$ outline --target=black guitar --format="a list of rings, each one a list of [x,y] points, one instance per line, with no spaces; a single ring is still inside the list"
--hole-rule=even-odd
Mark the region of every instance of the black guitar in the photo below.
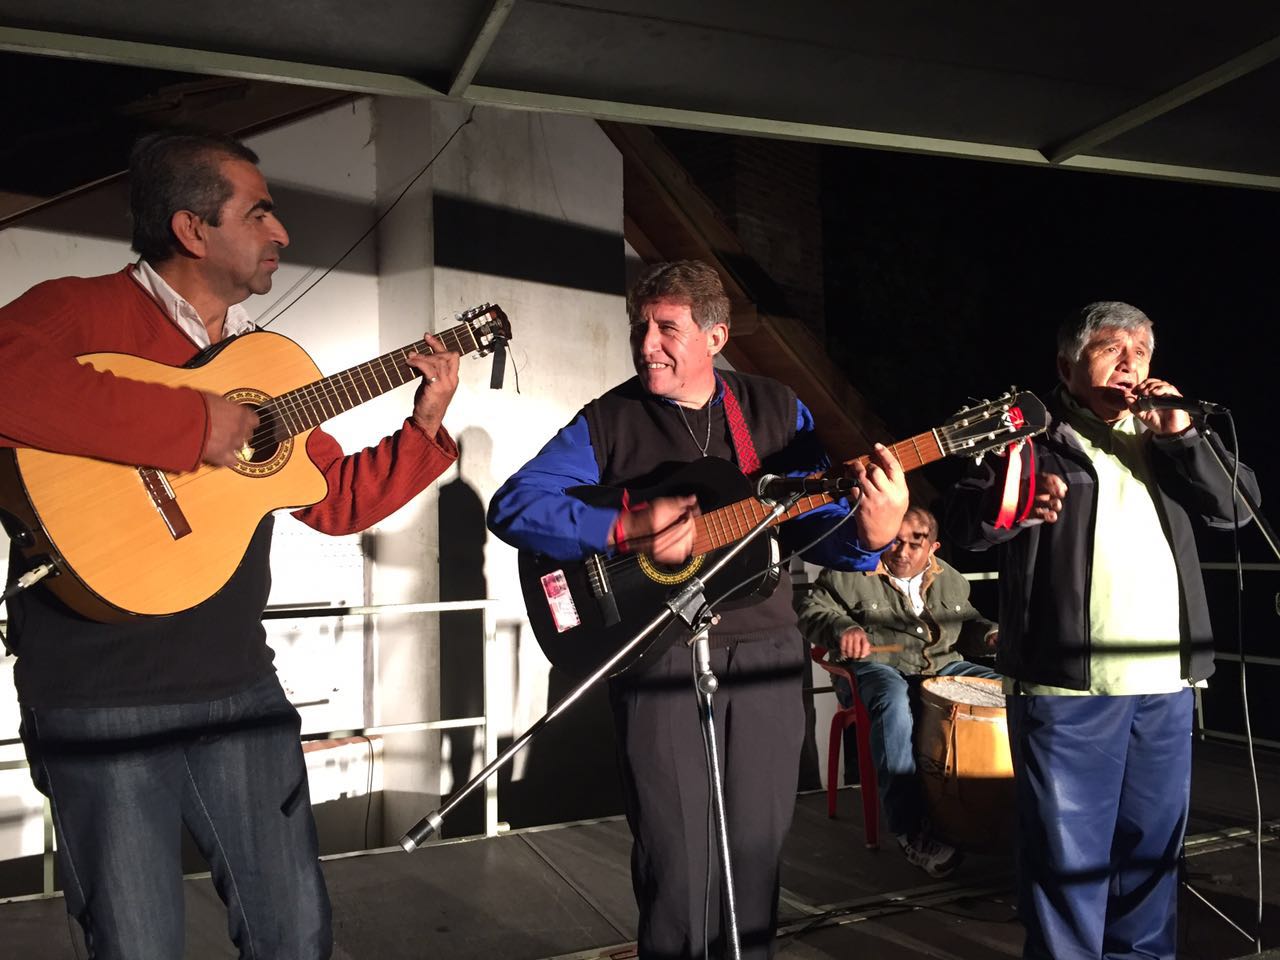
[[[532,630],[549,662],[575,677],[583,677],[603,663],[659,612],[670,593],[710,564],[716,552],[744,537],[772,508],[754,497],[754,485],[731,463],[715,458],[707,458],[682,465],[649,490],[630,490],[631,500],[644,503],[660,496],[695,494],[700,507],[692,556],[680,565],[662,565],[643,553],[610,556],[596,553],[580,561],[564,562],[523,550],[519,558],[520,582]],[[948,456],[980,456],[1046,430],[1048,413],[1035,394],[1014,389],[1000,398],[961,411],[942,426],[893,445],[892,450],[907,472]],[[768,597],[778,582],[776,541],[770,536],[755,540],[705,586],[708,601],[743,581],[748,581],[725,599],[738,606]],[[621,661],[615,674],[666,650],[672,643],[688,635],[682,624],[674,623],[644,647]],[[780,523],[832,502],[830,494],[804,496],[774,523]],[[577,494],[584,500],[598,501],[609,497],[604,488],[586,488]]]

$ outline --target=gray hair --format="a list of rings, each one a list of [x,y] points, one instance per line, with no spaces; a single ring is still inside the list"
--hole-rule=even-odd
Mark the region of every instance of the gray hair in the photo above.
[[[1086,305],[1074,316],[1065,321],[1058,330],[1057,343],[1057,355],[1074,363],[1079,361],[1085,347],[1101,329],[1116,329],[1134,331],[1146,328],[1149,350],[1154,352],[1155,340],[1152,322],[1143,311],[1129,304],[1118,301],[1098,301]]]
[[[701,330],[709,330],[718,323],[730,326],[731,305],[717,271],[707,263],[695,259],[654,264],[646,269],[627,294],[627,308],[631,323],[641,322],[645,308],[657,301],[665,300],[688,306],[693,320]]]

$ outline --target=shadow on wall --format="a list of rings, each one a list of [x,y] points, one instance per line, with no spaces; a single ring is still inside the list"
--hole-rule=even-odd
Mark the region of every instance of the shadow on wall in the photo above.
[[[498,775],[500,816],[515,828],[620,814],[623,810],[616,769],[613,729],[604,686],[588,692],[568,713],[549,726],[523,751],[520,779],[513,779],[513,764],[506,765]],[[472,484],[490,476],[492,439],[486,430],[470,427],[459,435],[459,476],[439,490],[440,595],[442,601],[481,599],[489,595],[484,572],[485,504]],[[441,613],[441,718],[480,717],[484,711],[483,666],[484,622],[482,611],[456,611]],[[444,731],[443,742],[454,789],[463,785],[483,766],[483,732],[478,727]],[[478,790],[450,814],[448,836],[456,837],[483,832],[483,791]],[[571,682],[554,669],[548,677],[548,708],[571,691]],[[516,644],[535,643],[531,633],[520,631]],[[518,649],[514,658],[516,664],[530,662]],[[510,736],[499,742],[499,751],[510,745]],[[515,696],[514,690],[496,694]]]
[[[489,597],[483,560],[486,539],[485,504],[467,478],[487,477],[491,466],[492,440],[487,431],[475,427],[465,429],[456,440],[459,450],[457,478],[439,488],[439,580],[441,601],[477,600]],[[482,610],[445,611],[440,614],[440,717],[446,719],[484,716],[484,614]],[[483,728],[465,727],[443,731],[442,744],[453,789],[464,785],[483,764]],[[484,832],[484,793],[477,791],[449,815],[450,837]]]

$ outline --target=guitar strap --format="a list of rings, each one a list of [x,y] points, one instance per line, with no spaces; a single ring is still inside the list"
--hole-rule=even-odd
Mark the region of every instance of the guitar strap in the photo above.
[[[1019,442],[1007,450],[1007,466],[1000,507],[994,524],[996,529],[1010,529],[1016,524],[1021,524],[1029,515],[1035,498],[1035,454],[1034,445],[1028,440]],[[1026,504],[1019,513],[1018,506],[1021,490],[1022,459],[1021,448],[1023,442],[1027,444],[1030,463]]]
[[[723,403],[738,466],[744,475],[750,476],[760,470],[761,462],[738,402],[728,382],[721,379],[724,388]]]

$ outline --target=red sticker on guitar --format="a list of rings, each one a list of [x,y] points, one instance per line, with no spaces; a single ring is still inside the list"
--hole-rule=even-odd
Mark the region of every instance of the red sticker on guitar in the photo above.
[[[579,625],[581,621],[577,611],[566,579],[562,570],[556,570],[541,577],[540,582],[553,620],[558,633],[563,633]]]

